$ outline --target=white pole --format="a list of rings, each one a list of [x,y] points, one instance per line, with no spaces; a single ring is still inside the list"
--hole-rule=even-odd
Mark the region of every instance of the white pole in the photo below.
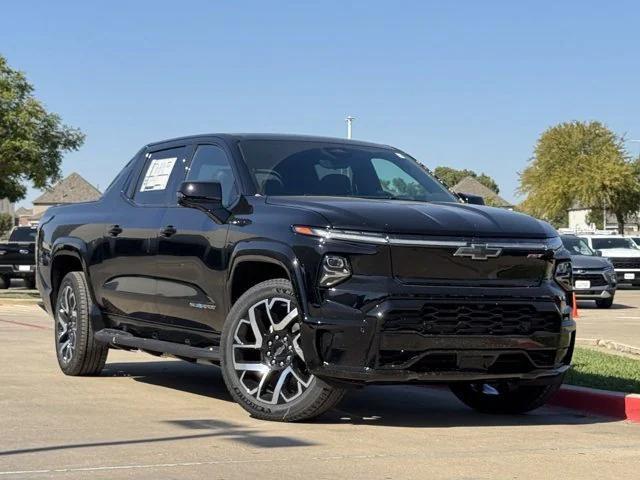
[[[347,139],[352,139],[352,122],[355,118],[356,117],[348,116],[346,117],[347,127]]]

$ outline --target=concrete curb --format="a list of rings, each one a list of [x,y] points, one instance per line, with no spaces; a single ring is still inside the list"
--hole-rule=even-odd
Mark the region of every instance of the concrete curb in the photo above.
[[[636,394],[629,394],[569,385],[563,385],[559,391],[551,398],[549,404],[568,408],[585,412],[592,414],[605,416],[640,423],[640,395]]]
[[[603,339],[597,339],[577,338],[576,341],[577,345],[585,346],[600,347],[624,353],[640,356],[640,347],[633,346],[626,344],[620,343],[615,341]]]

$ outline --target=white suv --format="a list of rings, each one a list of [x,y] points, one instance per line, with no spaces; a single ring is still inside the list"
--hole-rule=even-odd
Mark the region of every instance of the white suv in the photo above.
[[[619,283],[630,283],[636,286],[640,286],[640,247],[630,238],[619,235],[581,235],[591,248],[603,256],[609,258],[613,264],[616,272]]]

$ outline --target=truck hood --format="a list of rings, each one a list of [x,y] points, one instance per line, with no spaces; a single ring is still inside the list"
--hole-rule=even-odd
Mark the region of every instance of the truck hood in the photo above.
[[[603,269],[612,266],[612,263],[606,258],[597,256],[583,255],[571,255],[571,261],[574,269]]]
[[[614,248],[610,249],[600,249],[600,251],[604,257],[608,257],[612,258],[621,257],[627,258],[636,257],[640,257],[640,250],[631,248],[628,249],[624,248]]]
[[[557,236],[556,232],[550,225],[526,215],[498,208],[451,202],[423,202],[336,197],[292,196],[273,196],[267,198],[267,203],[311,210],[325,217],[330,227],[341,229],[402,234],[483,237],[521,238],[548,238]]]

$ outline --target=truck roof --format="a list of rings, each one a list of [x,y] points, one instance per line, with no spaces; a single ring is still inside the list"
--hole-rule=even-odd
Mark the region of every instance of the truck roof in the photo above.
[[[318,142],[337,143],[347,145],[353,145],[384,148],[395,148],[389,145],[350,139],[307,135],[291,134],[255,133],[211,133],[207,134],[202,134],[178,137],[150,143],[146,146],[151,146],[164,143],[182,140],[189,140],[206,137],[215,137],[224,139],[230,141],[255,140],[272,140],[287,141],[310,142]]]

